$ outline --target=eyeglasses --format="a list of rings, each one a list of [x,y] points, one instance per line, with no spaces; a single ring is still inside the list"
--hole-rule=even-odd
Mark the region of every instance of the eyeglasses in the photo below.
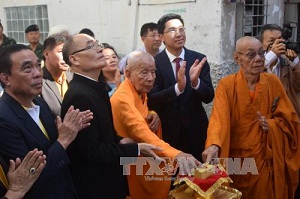
[[[265,53],[267,51],[261,50],[257,52],[253,51],[251,51],[247,53],[237,52],[235,53],[241,54],[247,56],[248,59],[253,59],[257,56],[255,55],[259,55],[262,59],[263,57],[264,59]]]
[[[170,28],[166,31],[163,33],[167,33],[171,35],[175,35],[178,31],[180,34],[184,34],[185,32],[185,28],[181,27],[182,28]]]
[[[96,42],[91,45],[81,49],[73,52],[71,55],[73,55],[77,53],[91,49],[96,50],[96,51],[103,50],[104,48],[104,46],[101,42],[100,44],[97,42]]]

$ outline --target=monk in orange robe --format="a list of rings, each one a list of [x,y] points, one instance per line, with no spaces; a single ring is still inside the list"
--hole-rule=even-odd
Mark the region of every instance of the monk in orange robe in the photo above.
[[[275,75],[271,74],[262,73],[264,66],[264,53],[261,42],[253,37],[241,37],[236,44],[236,51],[233,56],[241,68],[236,74],[230,75],[220,80],[216,91],[213,109],[209,122],[208,132],[206,143],[206,148],[202,154],[207,163],[218,157],[225,158],[242,158],[241,165],[245,162],[243,158],[254,158],[258,174],[248,172],[244,175],[234,174],[230,176],[233,181],[233,187],[241,191],[245,199],[249,198],[294,199],[294,193],[298,183],[298,175],[300,160],[299,146],[300,144],[300,121],[280,81]],[[230,173],[230,165],[227,165]]]
[[[178,161],[184,160],[188,157],[187,162],[181,162],[179,165],[184,166],[183,170],[190,172],[190,166],[186,163],[192,163],[192,167],[196,167],[200,163],[191,155],[180,151],[172,147],[157,136],[162,134],[157,132],[161,131],[161,126],[151,124],[151,120],[157,120],[153,117],[158,117],[157,114],[149,111],[147,105],[147,94],[152,87],[155,79],[155,63],[153,58],[150,54],[139,51],[129,53],[128,64],[125,71],[126,79],[120,85],[114,94],[111,98],[111,103],[115,130],[120,136],[124,137],[131,138],[137,142],[143,142],[151,144],[161,148],[163,150],[157,152],[158,156],[169,158],[174,158]],[[166,199],[168,195],[172,176],[168,176],[166,172],[164,176],[155,176],[155,178],[149,178],[145,175],[140,175],[136,174],[134,166],[130,166],[130,175],[128,175],[128,180],[131,199]],[[145,167],[146,171],[150,167]]]

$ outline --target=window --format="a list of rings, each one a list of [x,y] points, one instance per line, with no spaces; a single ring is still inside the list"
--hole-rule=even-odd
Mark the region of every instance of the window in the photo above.
[[[267,23],[267,14],[268,0],[243,0],[242,3],[237,3],[237,38],[239,38],[243,36],[254,36],[254,37],[258,36],[260,29],[263,25]]]
[[[39,27],[41,35],[40,40],[40,42],[44,41],[48,34],[49,30],[48,14],[47,7],[46,5],[38,5],[34,6],[11,7],[9,7],[5,8],[6,14],[7,26],[7,30],[8,36],[14,38],[17,42],[18,43],[28,43],[25,36],[25,30],[29,25],[33,24],[37,24]]]

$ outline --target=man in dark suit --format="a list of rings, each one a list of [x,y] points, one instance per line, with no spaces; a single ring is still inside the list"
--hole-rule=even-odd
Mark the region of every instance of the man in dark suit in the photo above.
[[[1,84],[4,88],[4,93],[0,100],[0,153],[7,165],[10,159],[23,158],[31,150],[37,149],[42,150],[47,157],[47,165],[37,181],[24,198],[39,199],[76,198],[76,192],[68,169],[69,159],[65,151],[69,144],[74,140],[77,135],[78,131],[90,125],[89,121],[93,118],[90,111],[80,112],[72,107],[70,107],[63,122],[58,116],[56,124],[49,108],[42,98],[36,97],[41,93],[42,85],[42,77],[40,61],[35,54],[26,45],[17,44],[8,48],[0,54],[0,76]],[[32,167],[28,172],[35,176],[36,168]]]
[[[158,32],[161,36],[166,47],[162,52],[155,56],[156,68],[156,78],[153,89],[149,92],[148,99],[149,108],[155,110],[158,114],[162,122],[162,136],[164,140],[177,149],[190,153],[199,160],[202,160],[201,154],[204,149],[208,120],[206,113],[201,102],[209,103],[213,100],[214,92],[210,75],[210,68],[206,60],[205,55],[194,51],[189,50],[184,47],[186,39],[184,24],[183,20],[180,15],[174,14],[167,14],[160,18],[158,22]]]
[[[115,133],[112,118],[111,107],[107,90],[104,82],[98,81],[101,69],[106,66],[106,62],[102,52],[104,48],[94,38],[86,34],[78,34],[68,39],[65,43],[63,49],[63,58],[75,73],[63,100],[61,113],[63,117],[67,111],[67,107],[71,104],[76,108],[83,110],[89,109],[94,113],[94,117],[91,122],[91,126],[83,130],[69,147],[67,151],[69,155],[71,162],[70,166],[73,179],[80,198],[93,199],[105,198],[106,199],[124,199],[128,194],[128,187],[126,181],[120,162],[120,157],[137,157],[139,153],[149,156],[149,155],[160,158],[150,150],[153,149],[159,149],[151,145],[142,143],[122,144],[131,138],[118,139]]]
[[[74,75],[68,71],[69,67],[63,59],[62,52],[63,45],[67,38],[65,34],[59,33],[49,36],[44,42],[44,57],[45,65],[42,70],[43,70],[43,80],[42,97],[46,102],[51,110],[54,116],[60,116],[61,110],[61,105],[64,95],[68,88],[68,85]]]

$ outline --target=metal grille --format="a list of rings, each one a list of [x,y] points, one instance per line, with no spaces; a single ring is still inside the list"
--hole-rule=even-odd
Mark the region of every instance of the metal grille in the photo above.
[[[243,19],[242,26],[243,27],[242,34],[244,36],[254,36],[254,37],[258,36],[260,29],[263,25],[267,23],[267,14],[268,0],[245,0],[244,3]]]
[[[47,5],[37,5],[35,6],[10,7],[5,8],[6,14],[7,26],[7,30],[8,36],[14,38],[17,42],[18,43],[27,43],[27,40],[25,38],[25,30],[29,25],[33,24],[37,24],[39,27],[41,35],[40,40],[41,42],[44,41],[48,34],[49,30],[48,13],[47,9]]]

